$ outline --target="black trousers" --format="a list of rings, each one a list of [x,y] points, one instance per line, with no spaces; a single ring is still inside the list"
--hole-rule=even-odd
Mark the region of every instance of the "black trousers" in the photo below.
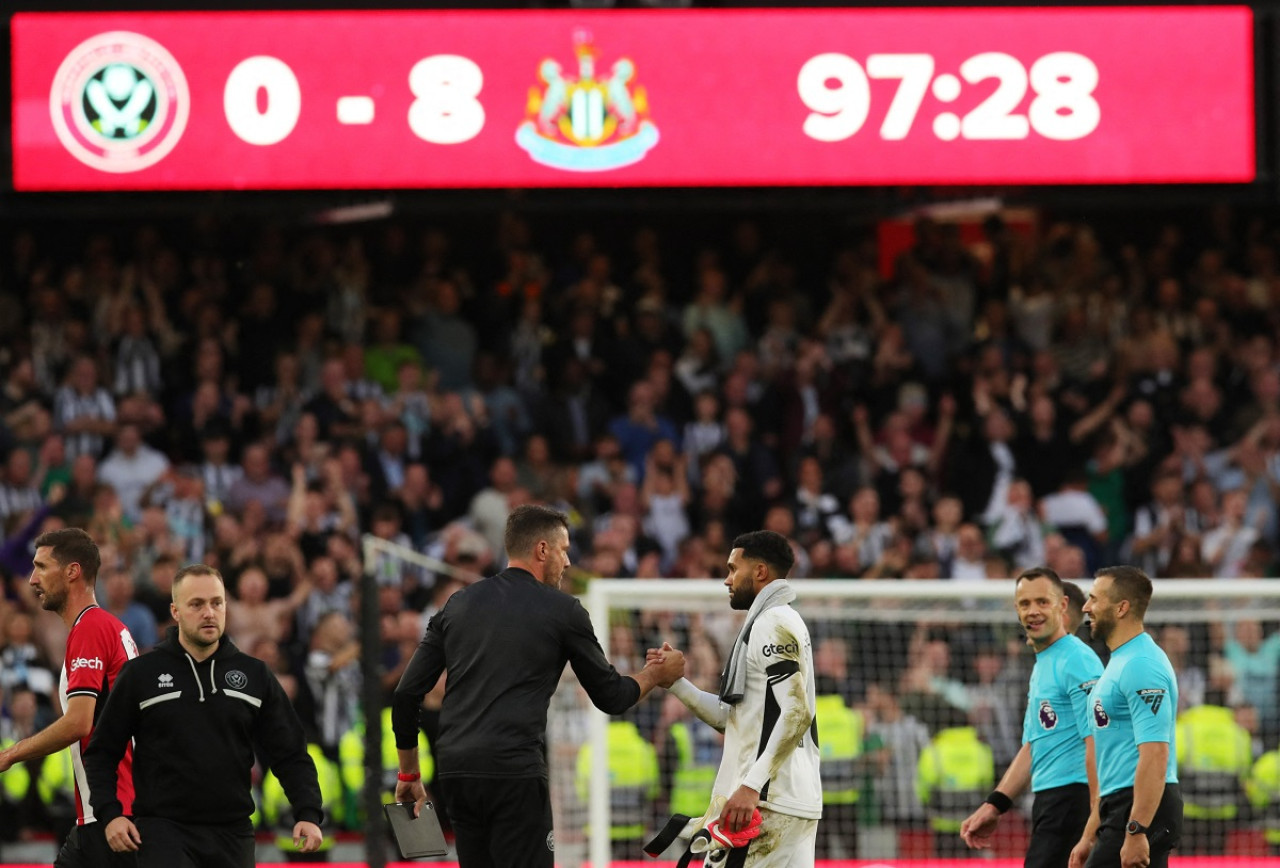
[[[1071,784],[1036,792],[1033,803],[1030,842],[1024,860],[1024,868],[1067,868],[1071,851],[1079,841],[1090,814],[1089,788],[1087,784]]]
[[[138,868],[255,868],[255,839],[250,824],[216,825],[183,824],[155,817],[144,817],[135,820],[141,840],[138,856]]]
[[[554,868],[554,838],[548,782],[540,778],[493,778],[449,776],[450,812],[460,868]]]
[[[94,822],[83,825],[74,826],[69,833],[54,862],[55,868],[97,868],[104,865],[108,868],[135,868],[138,856],[134,853],[117,853],[111,850],[105,839],[105,823]]]
[[[1095,845],[1085,868],[1121,868],[1120,853],[1126,837],[1126,828],[1133,801],[1132,788],[1125,788],[1102,798],[1100,806],[1100,825]],[[1178,784],[1166,784],[1163,796],[1149,828],[1150,868],[1168,868],[1170,851],[1180,845],[1183,823],[1183,802]]]

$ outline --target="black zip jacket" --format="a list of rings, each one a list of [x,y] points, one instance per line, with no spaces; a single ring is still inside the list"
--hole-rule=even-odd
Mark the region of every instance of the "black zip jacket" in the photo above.
[[[416,747],[418,714],[423,697],[433,688],[446,666],[448,671],[437,745],[437,776],[547,777],[545,734],[550,700],[567,661],[597,709],[619,715],[638,701],[641,689],[635,679],[619,674],[609,663],[599,645],[586,610],[576,598],[541,583],[526,570],[510,568],[454,594],[430,621],[424,637],[396,688],[393,709],[393,726],[398,749]]]
[[[215,653],[198,664],[179,644],[175,626],[152,651],[125,663],[98,720],[84,760],[94,812],[104,824],[123,814],[116,793],[116,766],[133,737],[134,814],[141,817],[158,817],[181,823],[212,825],[242,825],[249,830],[255,805],[251,790],[251,772],[255,759],[255,745],[283,785],[298,820],[321,822],[322,802],[316,769],[306,749],[306,738],[299,719],[276,677],[263,662],[240,651],[224,634]]]

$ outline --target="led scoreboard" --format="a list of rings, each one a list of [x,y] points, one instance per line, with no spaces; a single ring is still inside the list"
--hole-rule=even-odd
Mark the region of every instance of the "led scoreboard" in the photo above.
[[[1256,178],[1253,18],[1247,7],[703,10],[640,11],[20,13],[12,21],[14,186],[21,191],[352,188],[950,184],[1098,184],[1247,182]]]

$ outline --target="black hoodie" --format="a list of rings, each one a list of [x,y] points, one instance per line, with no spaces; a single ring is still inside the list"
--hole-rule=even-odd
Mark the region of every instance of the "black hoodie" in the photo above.
[[[319,823],[322,818],[322,801],[315,767],[308,753],[301,722],[276,678],[263,662],[242,652],[224,635],[215,653],[197,663],[178,642],[176,626],[169,629],[166,637],[153,651],[125,663],[98,720],[84,760],[92,807],[103,824],[123,814],[116,787],[117,766],[131,737],[134,741],[134,815],[202,825],[240,825],[249,830],[255,805],[250,788],[256,746],[283,786],[298,819]]]

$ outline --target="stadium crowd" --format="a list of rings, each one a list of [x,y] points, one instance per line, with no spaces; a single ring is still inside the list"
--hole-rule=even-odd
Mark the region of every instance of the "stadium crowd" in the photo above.
[[[519,503],[548,502],[572,517],[576,588],[593,577],[719,579],[734,535],[763,526],[794,540],[797,578],[1000,580],[1042,563],[1073,579],[1113,562],[1135,563],[1157,577],[1275,577],[1280,525],[1280,227],[1219,207],[1193,222],[1130,225],[1104,239],[1088,220],[1049,221],[1027,233],[989,216],[975,245],[953,224],[918,218],[912,244],[884,268],[873,233],[827,234],[823,245],[788,246],[751,218],[691,238],[641,221],[564,233],[551,245],[528,217],[504,212],[480,234],[397,219],[366,228],[239,225],[203,218],[170,225],[15,231],[0,271],[0,572],[0,740],[17,738],[51,720],[66,627],[41,609],[26,584],[33,537],[56,526],[85,527],[103,548],[98,600],[122,619],[145,650],[169,622],[169,589],[177,567],[197,560],[221,569],[232,592],[229,637],[276,668],[322,753],[341,765],[344,739],[358,725],[360,682],[352,584],[362,571],[360,535],[367,532],[454,565],[454,574],[409,567],[389,555],[376,562],[387,697],[421,637],[424,621],[467,577],[500,570],[504,519]],[[824,693],[841,695],[877,737],[875,776],[900,782],[878,798],[880,819],[924,822],[916,759],[933,736],[955,723],[975,723],[999,766],[1017,750],[1025,681],[1013,642],[955,654],[958,639],[920,629],[902,637],[898,666],[870,668],[858,650],[867,638],[826,636],[815,650]],[[1251,760],[1278,746],[1280,637],[1272,625],[1244,621],[1224,630],[1166,628],[1162,646],[1179,660],[1185,704],[1229,708],[1250,733]],[[714,682],[723,650],[696,619],[679,620],[695,673]],[[638,669],[655,625],[639,620],[614,631],[611,654],[621,668]],[[654,707],[640,722],[664,758],[672,713]],[[50,822],[52,797],[4,828],[13,836]]]

